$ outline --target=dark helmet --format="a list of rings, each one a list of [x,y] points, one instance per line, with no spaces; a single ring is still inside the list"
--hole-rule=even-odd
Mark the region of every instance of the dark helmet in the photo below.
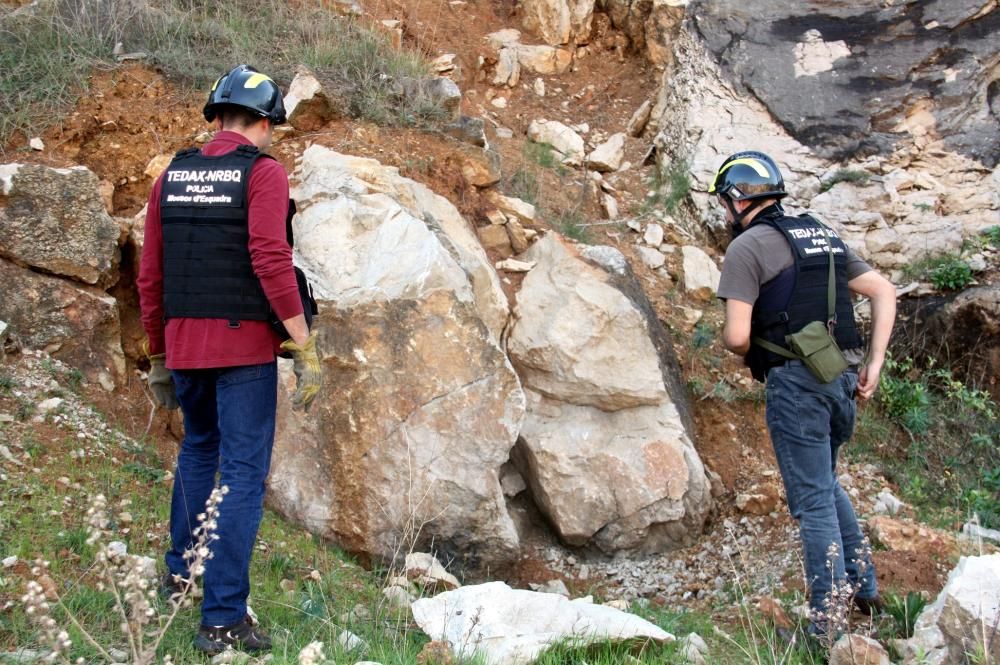
[[[286,122],[286,115],[281,92],[276,83],[268,76],[247,65],[238,65],[218,79],[213,85],[207,102],[203,111],[205,119],[211,122],[216,118],[221,107],[232,105],[244,108],[262,117],[268,118],[273,124],[278,125]]]
[[[726,159],[718,171],[712,185],[709,189],[710,194],[724,195],[735,201],[769,198],[781,198],[787,195],[781,173],[774,161],[766,154],[755,151],[746,151],[733,154]]]

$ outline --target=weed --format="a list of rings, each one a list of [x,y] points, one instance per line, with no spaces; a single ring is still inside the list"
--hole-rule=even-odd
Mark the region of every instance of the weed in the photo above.
[[[551,220],[564,236],[583,243],[588,242],[589,236],[587,228],[584,224],[582,216],[575,210],[560,211],[553,214]]]
[[[994,248],[1000,248],[1000,225],[995,225],[988,228],[982,232],[983,240],[990,246]]]
[[[562,166],[557,151],[550,145],[546,143],[539,143],[532,141],[524,142],[523,151],[526,161],[537,165],[543,168],[553,169]]]
[[[897,362],[889,357],[885,364],[885,371],[880,376],[878,398],[888,415],[900,425],[912,433],[921,433],[928,430],[930,419],[930,398],[926,383],[908,378],[905,374],[913,368],[912,360]]]
[[[968,264],[956,254],[943,254],[936,256],[926,256],[910,263],[903,270],[904,278],[914,280],[926,280],[932,282],[935,287],[941,290],[960,290],[972,282],[972,271]]]
[[[713,326],[703,321],[699,321],[696,325],[692,337],[691,344],[694,349],[701,349],[709,347],[715,339],[715,330]]]
[[[539,198],[540,187],[537,176],[531,171],[523,168],[519,168],[507,179],[503,183],[501,187],[505,194],[509,196],[521,199],[533,205],[537,205]]]
[[[888,593],[883,594],[887,613],[894,621],[894,637],[909,638],[913,635],[915,621],[928,602],[920,593],[910,591],[904,596]]]
[[[863,185],[868,183],[871,178],[871,174],[863,170],[857,169],[838,169],[830,178],[822,183],[821,188],[821,192],[826,192],[838,183],[844,182]]]
[[[123,470],[132,474],[143,481],[152,483],[162,481],[166,476],[166,472],[159,468],[150,466],[138,461],[127,462],[122,466]]]
[[[964,261],[954,256],[950,256],[940,259],[935,267],[930,272],[929,278],[936,288],[942,290],[959,290],[970,284],[973,279],[971,267]]]
[[[650,190],[654,192],[653,196],[647,198],[644,202],[642,208],[642,213],[649,213],[657,208],[661,208],[668,214],[674,213],[679,205],[689,194],[691,187],[690,167],[687,161],[681,160],[672,163],[667,169],[654,168],[652,177],[648,183]]]
[[[914,208],[920,211],[925,212],[929,212],[934,210],[934,206],[930,204],[924,203],[918,203],[913,204]]]
[[[10,394],[13,390],[16,384],[15,378],[6,373],[0,373],[0,394]]]

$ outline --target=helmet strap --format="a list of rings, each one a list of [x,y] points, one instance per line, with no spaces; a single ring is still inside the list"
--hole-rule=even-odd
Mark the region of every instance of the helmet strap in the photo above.
[[[733,219],[730,229],[733,240],[747,228],[743,226],[743,221],[747,216],[761,208],[762,199],[750,200],[750,204],[741,212],[737,211],[734,204],[733,199],[728,196],[723,196],[724,202]]]

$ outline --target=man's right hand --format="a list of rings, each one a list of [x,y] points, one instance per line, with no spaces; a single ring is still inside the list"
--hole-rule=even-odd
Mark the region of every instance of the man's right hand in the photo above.
[[[179,403],[177,399],[172,373],[165,366],[165,354],[158,354],[149,357],[151,366],[148,375],[147,382],[156,404],[170,410],[179,409]]]
[[[878,388],[882,363],[870,362],[861,366],[859,373],[859,378],[857,386],[857,393],[860,398],[864,400],[870,399]]]

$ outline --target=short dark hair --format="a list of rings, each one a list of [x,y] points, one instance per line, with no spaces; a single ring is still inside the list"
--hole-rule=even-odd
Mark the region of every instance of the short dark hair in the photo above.
[[[244,129],[260,121],[264,116],[238,105],[227,104],[220,106],[217,110],[217,118],[221,121],[223,128],[234,126],[239,129]]]

